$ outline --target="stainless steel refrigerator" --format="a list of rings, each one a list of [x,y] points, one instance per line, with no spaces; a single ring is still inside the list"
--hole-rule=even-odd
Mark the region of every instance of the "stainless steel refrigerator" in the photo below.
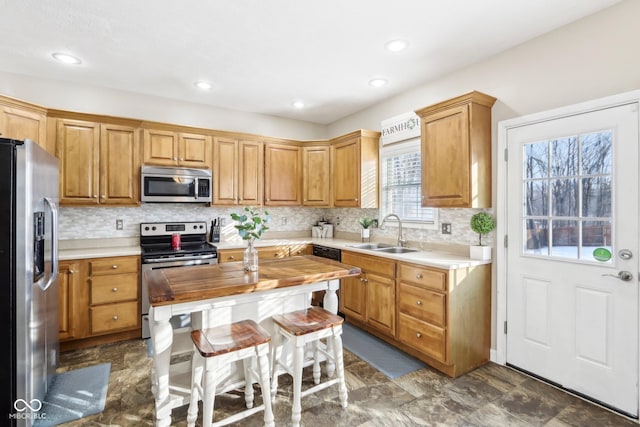
[[[38,418],[49,382],[55,373],[59,351],[58,336],[58,247],[57,242],[58,160],[31,140],[19,141],[0,138],[0,328],[1,332],[0,347],[0,384],[4,417],[0,425],[29,426]]]

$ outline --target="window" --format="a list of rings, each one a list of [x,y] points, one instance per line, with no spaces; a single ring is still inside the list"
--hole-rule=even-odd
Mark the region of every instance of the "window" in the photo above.
[[[421,163],[420,142],[418,138],[391,145],[383,146],[380,153],[381,163],[381,218],[391,213],[397,213],[404,223],[423,225],[427,228],[436,228],[437,216],[437,209],[421,207]]]

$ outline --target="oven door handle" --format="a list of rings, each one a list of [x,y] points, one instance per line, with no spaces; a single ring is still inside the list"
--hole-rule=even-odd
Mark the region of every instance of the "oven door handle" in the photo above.
[[[170,259],[172,258],[143,259],[143,263],[153,264],[158,263],[174,263],[179,262],[194,261],[210,259],[217,258],[217,254],[210,254],[206,255],[197,256],[189,257],[181,257]]]

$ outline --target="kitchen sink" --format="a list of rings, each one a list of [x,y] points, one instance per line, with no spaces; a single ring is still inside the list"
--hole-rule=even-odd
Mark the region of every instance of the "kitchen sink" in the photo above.
[[[403,247],[389,247],[385,248],[375,249],[376,252],[381,252],[399,254],[409,253],[414,252],[418,252],[418,250],[416,249],[407,248]]]
[[[391,248],[392,246],[393,245],[382,243],[366,243],[368,244],[364,244],[348,245],[354,248],[360,249],[373,250],[378,250],[384,248]]]

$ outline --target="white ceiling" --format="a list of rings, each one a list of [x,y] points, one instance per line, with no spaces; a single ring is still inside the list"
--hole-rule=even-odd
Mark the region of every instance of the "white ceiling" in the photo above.
[[[0,0],[3,28],[0,43],[0,70],[32,76],[111,88],[226,108],[327,124],[416,86],[476,62],[616,3],[621,0],[246,0]],[[82,58],[82,65],[69,66],[52,61],[51,54],[60,50]],[[409,40],[410,48],[401,53],[389,53],[383,45],[395,37]],[[205,93],[193,86],[198,78],[210,81],[214,87]],[[369,86],[367,81],[377,77],[386,78],[389,83],[380,89]],[[293,100],[302,100],[307,107],[299,111],[292,107]]]

